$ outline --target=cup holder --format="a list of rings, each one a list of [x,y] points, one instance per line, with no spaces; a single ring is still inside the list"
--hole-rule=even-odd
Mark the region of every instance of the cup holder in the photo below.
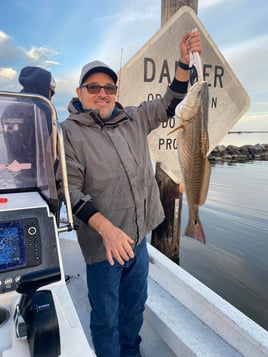
[[[2,325],[4,325],[5,322],[8,321],[9,317],[10,316],[9,311],[2,307],[0,307],[0,329]]]

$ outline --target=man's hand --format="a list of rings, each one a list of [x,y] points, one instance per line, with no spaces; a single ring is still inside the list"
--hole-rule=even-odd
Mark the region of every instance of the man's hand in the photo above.
[[[188,65],[190,61],[190,57],[189,52],[197,52],[201,55],[201,43],[200,34],[197,30],[192,32],[187,32],[184,36],[180,43],[180,61]]]
[[[93,228],[101,235],[106,252],[107,259],[111,265],[114,265],[114,261],[113,258],[117,260],[119,264],[123,265],[125,261],[127,261],[135,256],[131,246],[135,242],[120,229],[112,224],[109,220],[104,217],[101,213],[97,212],[89,219],[88,224]]]
[[[180,56],[179,60],[184,64],[189,65],[190,61],[190,56],[189,52],[198,52],[200,55],[202,50],[201,45],[200,34],[197,30],[192,32],[187,32],[182,39],[180,43]],[[188,81],[189,79],[189,75],[190,71],[189,70],[185,70],[180,67],[178,67],[175,74],[176,79],[180,81]]]

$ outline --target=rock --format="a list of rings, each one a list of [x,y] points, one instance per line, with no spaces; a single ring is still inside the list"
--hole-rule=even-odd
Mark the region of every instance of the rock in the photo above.
[[[215,147],[208,157],[209,161],[232,161],[236,162],[252,160],[268,160],[268,144],[258,144],[252,145],[244,145],[240,147],[233,145],[229,145],[226,147],[223,145],[219,145]]]

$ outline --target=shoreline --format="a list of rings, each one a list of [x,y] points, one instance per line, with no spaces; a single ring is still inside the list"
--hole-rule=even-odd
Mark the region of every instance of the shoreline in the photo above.
[[[230,161],[235,162],[247,161],[252,160],[268,160],[268,144],[258,144],[252,145],[246,145],[240,146],[230,145],[226,146],[222,145],[217,145],[208,156],[209,161],[214,162],[221,162],[225,161],[230,162]]]

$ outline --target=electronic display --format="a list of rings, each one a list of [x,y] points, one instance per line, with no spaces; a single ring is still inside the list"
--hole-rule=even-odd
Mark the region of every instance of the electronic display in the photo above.
[[[0,272],[6,270],[15,269],[20,268],[26,265],[26,251],[24,233],[24,226],[22,222],[18,221],[0,223]]]

